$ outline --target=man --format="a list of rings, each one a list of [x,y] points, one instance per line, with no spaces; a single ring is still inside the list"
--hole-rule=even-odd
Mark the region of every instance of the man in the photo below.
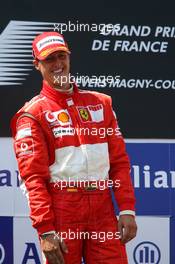
[[[136,236],[136,228],[134,208],[135,202],[134,194],[129,172],[130,168],[128,157],[125,150],[125,145],[112,109],[110,97],[100,93],[80,90],[70,79],[70,51],[62,35],[56,32],[45,32],[34,39],[33,44],[34,66],[43,76],[43,86],[40,94],[24,105],[13,118],[12,123],[13,136],[15,140],[15,149],[21,178],[24,182],[28,193],[33,227],[37,229],[40,238],[41,248],[49,264],[76,264],[81,263],[82,255],[87,264],[97,263],[110,264],[127,264],[127,258],[124,245]],[[120,210],[119,221],[115,216],[109,185],[113,188],[115,197]],[[101,131],[106,131],[102,136]]]

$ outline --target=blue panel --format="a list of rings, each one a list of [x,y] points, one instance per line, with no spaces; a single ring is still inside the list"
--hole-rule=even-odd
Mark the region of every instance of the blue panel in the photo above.
[[[175,190],[173,189],[171,189],[171,210],[170,227],[170,231],[171,229],[170,236],[171,242],[170,247],[171,259],[171,263],[175,263],[175,252],[174,248],[175,242]],[[171,144],[170,149],[171,156],[170,163],[170,169],[173,171],[175,171],[175,144]]]
[[[13,218],[11,217],[0,217],[0,263],[12,264],[13,262]]]
[[[127,149],[131,162],[132,168],[131,173],[133,181],[135,188],[135,192],[137,201],[137,205],[136,207],[137,211],[137,215],[170,215],[172,208],[171,203],[171,199],[172,183],[173,185],[172,178],[173,176],[170,171],[170,161],[172,154],[174,158],[174,155],[170,151],[174,144],[171,144],[171,149],[169,144],[163,143],[127,143]]]

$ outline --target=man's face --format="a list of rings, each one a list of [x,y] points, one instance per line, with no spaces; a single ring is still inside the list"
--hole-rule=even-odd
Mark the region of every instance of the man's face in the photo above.
[[[36,68],[36,69],[40,71],[44,80],[52,87],[56,89],[58,88],[63,90],[69,88],[69,82],[70,62],[69,53],[62,51],[56,51],[48,56],[45,60],[42,61],[34,60],[34,64]]]

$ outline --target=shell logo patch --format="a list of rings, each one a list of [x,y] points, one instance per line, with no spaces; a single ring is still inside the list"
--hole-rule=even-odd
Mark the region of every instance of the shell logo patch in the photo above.
[[[65,112],[60,112],[57,117],[58,117],[58,120],[64,123],[70,122],[69,121],[69,115]]]
[[[72,125],[72,121],[68,111],[66,110],[68,109],[61,109],[61,110],[54,112],[48,111],[45,113],[45,117],[46,119],[52,127],[56,125],[65,126]]]

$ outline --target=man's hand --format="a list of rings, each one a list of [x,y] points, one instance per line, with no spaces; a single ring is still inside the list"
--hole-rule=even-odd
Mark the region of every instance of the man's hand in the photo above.
[[[137,226],[135,221],[135,217],[131,215],[121,215],[120,217],[119,215],[118,228],[119,233],[120,231],[121,238],[121,242],[124,244],[128,242],[133,239],[136,235],[137,230]]]
[[[41,248],[46,257],[50,264],[65,264],[62,252],[67,253],[68,253],[68,250],[63,240],[56,234],[48,234],[43,240],[41,237]]]

